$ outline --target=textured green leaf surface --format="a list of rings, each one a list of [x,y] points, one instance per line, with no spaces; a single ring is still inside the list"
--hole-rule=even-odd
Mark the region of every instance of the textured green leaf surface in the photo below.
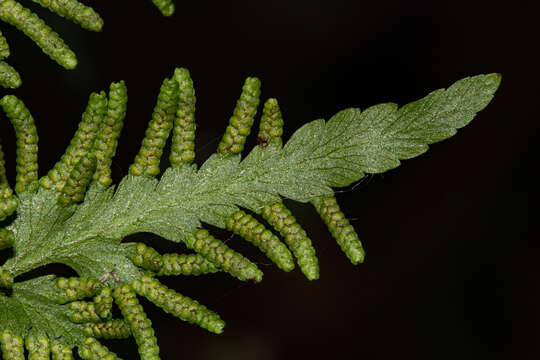
[[[0,296],[0,332],[7,330],[20,336],[25,337],[31,332],[36,335],[42,335],[50,338],[59,340],[63,344],[71,346],[82,342],[85,338],[82,326],[72,323],[68,318],[66,305],[57,305],[50,297],[48,291],[52,288],[54,281],[54,275],[42,277],[27,281],[17,283],[13,288],[12,296],[8,297],[4,296]]]
[[[94,183],[87,192],[84,203],[63,205],[57,201],[57,192],[43,188],[21,193],[18,197],[17,219],[7,228],[14,234],[14,255],[1,268],[16,277],[11,297],[0,293],[0,331],[5,328],[23,337],[31,326],[52,338],[63,337],[66,345],[81,343],[82,329],[68,321],[65,309],[49,300],[52,277],[46,277],[20,283],[16,276],[50,263],[68,264],[81,276],[99,279],[106,285],[112,287],[141,278],[141,272],[130,259],[129,248],[120,244],[125,236],[139,232],[150,232],[176,242],[184,241],[193,249],[193,233],[204,223],[226,228],[228,218],[242,207],[260,213],[265,206],[281,201],[281,197],[304,202],[323,196],[333,196],[332,187],[346,186],[360,179],[366,173],[379,173],[398,166],[401,160],[413,157],[425,152],[430,144],[451,136],[489,103],[500,82],[499,75],[491,74],[462,79],[446,90],[437,90],[420,100],[399,108],[394,104],[380,104],[364,110],[348,109],[340,112],[328,121],[316,120],[301,127],[282,148],[280,142],[271,142],[264,146],[257,146],[242,160],[240,155],[214,154],[199,168],[195,165],[183,163],[166,170],[159,180],[153,177],[127,175],[115,189]]]

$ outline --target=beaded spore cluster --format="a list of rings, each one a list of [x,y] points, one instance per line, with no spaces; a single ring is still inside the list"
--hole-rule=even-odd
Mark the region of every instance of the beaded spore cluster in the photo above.
[[[39,16],[16,0],[0,0],[0,20],[17,28],[30,38],[53,60],[66,69],[74,69],[78,62],[75,54],[57,33],[42,20]],[[54,13],[74,22],[87,30],[97,32],[102,31],[104,21],[94,9],[76,0],[30,0]],[[0,86],[7,88],[18,88],[22,83],[21,77],[17,71],[4,60],[10,56],[10,50],[7,40],[0,30]],[[173,0],[151,0],[164,16],[171,16],[175,10]]]
[[[276,98],[267,99],[262,107],[257,145],[242,159],[242,153],[255,121],[260,102],[261,84],[258,78],[247,78],[216,152],[200,167],[195,164],[195,90],[189,72],[180,67],[162,85],[141,146],[127,175],[117,187],[112,185],[110,166],[117,147],[127,108],[127,88],[123,81],[111,84],[109,91],[91,94],[77,131],[62,157],[46,175],[38,177],[36,123],[22,101],[11,94],[2,98],[0,104],[14,128],[17,141],[17,160],[15,193],[9,185],[0,147],[0,249],[12,249],[12,255],[0,268],[0,345],[3,359],[24,359],[25,348],[30,359],[72,359],[75,347],[83,360],[119,358],[98,340],[135,338],[141,359],[160,359],[156,333],[139,300],[141,296],[173,316],[217,334],[224,330],[225,322],[214,312],[198,302],[162,284],[157,278],[161,276],[199,276],[223,271],[243,281],[261,282],[263,274],[257,265],[212,235],[203,225],[208,224],[229,230],[257,247],[280,269],[291,272],[297,264],[308,280],[319,279],[319,267],[315,249],[308,235],[283,203],[283,198],[311,203],[346,256],[355,265],[363,262],[365,254],[358,236],[339,208],[331,188],[347,186],[359,180],[368,172],[377,173],[396,167],[400,160],[419,155],[427,149],[426,145],[450,137],[488,104],[501,79],[497,74],[482,75],[458,81],[448,89],[434,91],[425,98],[398,109],[394,104],[381,104],[363,111],[356,109],[343,110],[327,122],[319,120],[304,125],[284,144],[282,138],[284,122]],[[121,243],[127,235],[147,231],[184,245],[193,252],[162,254],[144,243]],[[16,280],[23,274],[50,263],[63,263],[73,268],[79,277],[65,278],[48,275],[25,281]],[[160,164],[169,136],[171,144],[169,167],[162,174]]]

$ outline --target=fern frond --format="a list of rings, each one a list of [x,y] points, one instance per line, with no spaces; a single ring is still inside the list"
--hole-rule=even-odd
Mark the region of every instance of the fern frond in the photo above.
[[[1,247],[14,246],[13,254],[0,268],[0,286],[9,289],[0,291],[1,338],[4,357],[13,358],[23,354],[22,343],[45,334],[53,341],[51,351],[53,359],[71,359],[74,346],[85,359],[116,359],[94,336],[106,338],[134,336],[142,359],[158,359],[159,350],[152,326],[137,298],[138,293],[169,313],[216,333],[223,331],[224,323],[219,316],[199,303],[164,286],[151,276],[199,274],[225,271],[241,280],[261,281],[262,273],[254,263],[231,249],[204,229],[205,224],[231,230],[254,243],[285,271],[294,268],[291,251],[272,233],[245,211],[259,214],[282,235],[308,279],[318,278],[318,265],[311,241],[282,202],[282,198],[313,204],[348,257],[356,265],[364,260],[364,252],[357,235],[337,205],[332,188],[348,186],[369,173],[383,172],[399,165],[401,160],[420,155],[430,144],[453,135],[489,103],[500,82],[499,75],[491,74],[462,79],[448,88],[435,91],[424,98],[400,108],[393,104],[380,104],[364,110],[349,109],[339,112],[328,121],[316,120],[303,126],[282,146],[281,138],[283,122],[277,102],[271,98],[265,103],[259,135],[260,143],[243,159],[240,153],[251,128],[259,100],[260,82],[253,78],[248,79],[217,153],[212,155],[200,167],[192,163],[192,134],[195,128],[193,116],[195,101],[192,83],[186,71],[178,71],[173,79],[165,81],[142,145],[129,174],[116,187],[110,186],[110,164],[125,111],[126,90],[122,83],[111,88],[109,106],[104,93],[93,95],[73,140],[65,154],[37,189],[37,136],[33,120],[21,101],[14,97],[4,97],[0,103],[14,124],[18,141],[17,196],[17,215],[0,233]],[[144,244],[121,244],[126,235],[151,232],[173,242],[183,243],[196,254],[161,254]],[[13,281],[28,272],[53,262],[70,266],[80,276],[68,279],[44,276],[25,281]],[[172,126],[176,126],[184,145],[177,147],[174,163],[158,179],[161,156]],[[110,321],[113,298],[124,318]],[[1,161],[0,182],[7,197],[11,196]],[[174,122],[175,112],[181,121]]]

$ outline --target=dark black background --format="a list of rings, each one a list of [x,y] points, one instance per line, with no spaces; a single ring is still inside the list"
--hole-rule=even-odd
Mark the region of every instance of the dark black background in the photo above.
[[[347,359],[351,358],[382,359],[531,359],[539,356],[538,268],[539,256],[537,217],[535,212],[538,157],[536,146],[539,128],[537,78],[538,13],[532,2],[506,1],[371,1],[177,1],[176,15],[164,19],[149,1],[96,1],[93,5],[106,21],[103,33],[91,33],[25,1],[55,28],[78,55],[79,67],[67,72],[42,54],[40,49],[11,26],[1,24],[13,52],[8,61],[20,71],[24,85],[14,92],[32,109],[40,134],[40,172],[43,176],[67,146],[90,92],[108,88],[109,82],[124,79],[128,83],[130,99],[126,124],[113,168],[116,182],[126,173],[142,139],[161,82],[177,65],[189,68],[194,79],[198,98],[198,163],[204,160],[216,147],[246,76],[260,76],[263,85],[262,98],[278,97],[285,118],[287,136],[304,123],[317,118],[327,119],[343,107],[365,107],[387,101],[403,105],[466,76],[499,71],[503,76],[501,87],[492,103],[456,137],[431,147],[428,153],[382,175],[368,176],[352,191],[337,194],[344,212],[351,218],[368,252],[364,265],[350,266],[311,207],[303,204],[289,204],[312,238],[320,258],[321,280],[310,283],[296,270],[288,275],[268,265],[265,258],[235,237],[229,244],[261,264],[266,276],[261,284],[244,284],[225,275],[163,280],[166,284],[218,311],[227,322],[226,332],[218,337],[180,321],[145,303],[156,330],[163,359]],[[7,154],[11,181],[14,177],[14,145],[8,120],[0,121],[0,137]],[[138,358],[133,340],[108,343],[125,359]],[[159,239],[148,234],[142,237],[155,245]],[[177,245],[156,245],[162,250],[170,250]]]

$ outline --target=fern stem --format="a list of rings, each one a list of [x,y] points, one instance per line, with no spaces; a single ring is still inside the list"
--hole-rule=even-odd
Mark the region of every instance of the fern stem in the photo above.
[[[314,198],[311,202],[327,226],[330,232],[342,250],[349,259],[352,264],[356,265],[363,262],[365,257],[365,252],[355,230],[341,211],[334,196],[329,197]]]
[[[154,4],[164,16],[169,16],[173,15],[175,11],[175,7],[172,1],[173,0],[151,0]]]
[[[115,289],[113,293],[116,303],[129,326],[138,346],[139,354],[142,360],[158,359],[159,349],[155,335],[153,330],[151,321],[147,317],[142,307],[138,301],[132,286],[125,284]]]
[[[99,182],[102,186],[108,186],[112,183],[111,174],[111,167],[112,159],[115,155],[119,137],[122,130],[127,108],[127,88],[124,81],[110,84],[108,104],[106,114],[100,126],[97,137],[94,144],[94,150],[97,160],[97,164],[96,171],[94,175],[94,180]]]
[[[7,331],[4,331],[0,336],[2,356],[3,360],[24,360],[24,342],[22,337],[14,335]]]
[[[53,342],[51,349],[52,360],[72,360],[74,359],[72,349],[58,342]]]
[[[247,137],[250,133],[252,127],[259,103],[260,91],[261,84],[259,79],[254,77],[248,77],[244,83],[240,97],[237,102],[231,118],[224,134],[218,146],[218,152],[224,155],[232,155],[241,153],[243,151]]]
[[[230,217],[227,222],[227,229],[235,234],[240,236],[257,247],[263,252],[281,269],[288,272],[294,269],[294,264],[291,253],[283,243],[272,232],[250,215],[241,210],[239,210]]]
[[[106,339],[128,339],[131,335],[131,331],[128,325],[125,320],[121,319],[112,319],[105,322],[92,324],[88,324],[83,330],[85,335],[99,339],[101,338]]]
[[[79,347],[79,356],[84,360],[121,360],[118,356],[112,352],[105,346],[99,343],[96,339],[92,337],[85,338],[85,340],[83,345]]]
[[[195,117],[195,108],[196,100],[194,86],[188,70],[184,68],[177,68],[174,74],[174,78],[179,86],[179,102],[174,123],[170,158],[170,164],[174,167],[184,163],[191,164],[195,157],[195,132],[196,128]]]
[[[33,191],[37,189],[38,169],[38,139],[37,130],[33,118],[23,102],[13,95],[6,95],[0,101],[0,105],[10,120],[15,130],[17,147],[16,170],[17,170],[15,192],[22,193],[26,191]]]
[[[262,280],[262,272],[249,260],[238,253],[231,249],[221,241],[214,238],[206,229],[199,229],[186,243],[186,245],[197,252],[222,269],[240,280],[244,281],[249,280],[259,282]]]
[[[91,93],[88,103],[77,129],[65,152],[60,159],[48,173],[48,174],[40,179],[40,185],[45,188],[49,189],[53,189],[58,192],[62,191],[75,167],[92,149],[102,122],[107,110],[107,97],[103,91],[99,93]]]
[[[29,336],[26,340],[26,347],[28,351],[28,360],[50,360],[50,348],[49,339],[44,336]]]
[[[76,23],[85,29],[98,32],[102,29],[104,23],[100,16],[91,8],[75,0],[31,0],[34,2],[39,4],[43,7],[50,9],[51,11]]]
[[[280,233],[288,247],[292,251],[296,258],[301,270],[309,280],[315,280],[319,278],[319,266],[315,250],[311,242],[304,229],[299,225],[289,209],[281,202],[278,202],[271,205],[266,205],[262,211],[262,217]]]
[[[1,145],[0,146],[0,221],[11,215],[17,208],[17,198],[13,195],[13,191],[9,185],[6,175],[4,156]],[[2,231],[8,231],[3,229],[0,232],[0,249],[2,249],[2,237],[3,239]]]
[[[23,84],[20,76],[18,72],[14,68],[4,61],[0,61],[0,86],[7,88],[14,89],[19,87]]]
[[[0,20],[8,23],[14,26],[23,32],[28,36],[48,55],[60,65],[67,69],[74,69],[77,65],[77,59],[75,55],[58,35],[42,20],[38,16],[28,9],[22,6],[14,0],[2,0],[0,3]]]
[[[136,156],[134,162],[129,169],[130,174],[136,176],[157,176],[160,171],[160,162],[163,150],[171,129],[173,125],[174,117],[178,104],[178,83],[173,79],[165,79],[160,89],[156,106],[155,107],[139,152]]]
[[[222,333],[225,324],[218,315],[196,301],[180,294],[162,284],[157,280],[149,276],[142,276],[139,280],[135,280],[132,284],[133,289],[140,295],[145,297],[156,305],[160,307],[166,312],[178,317],[183,320],[197,325],[207,330],[217,334]]]

